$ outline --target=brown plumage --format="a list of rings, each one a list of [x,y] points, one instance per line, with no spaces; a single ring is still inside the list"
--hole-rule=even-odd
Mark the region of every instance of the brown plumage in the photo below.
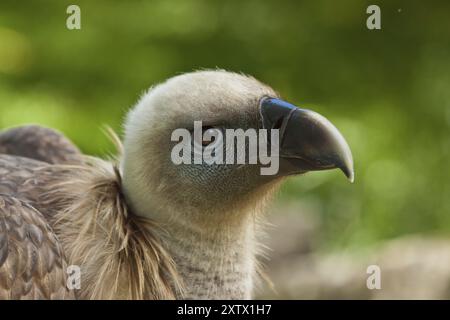
[[[92,299],[171,299],[175,298],[175,290],[181,292],[181,285],[171,259],[150,231],[158,227],[149,220],[131,215],[121,193],[120,176],[114,163],[83,156],[69,140],[54,130],[37,126],[26,126],[12,129],[0,134],[0,141],[6,141],[5,145],[0,145],[2,151],[10,151],[15,155],[0,154],[0,299],[71,299],[75,298]],[[83,286],[79,291],[67,289],[66,256],[72,264],[83,266]],[[25,146],[11,134],[16,134],[23,139]]]
[[[73,163],[79,163],[80,159],[80,152],[78,148],[60,133],[54,130],[34,125],[29,125],[10,129],[3,132],[0,136],[0,153],[4,154],[17,155],[34,159],[52,164]]]
[[[75,294],[66,288],[66,269],[67,265],[62,247],[49,224],[50,210],[40,212],[35,208],[39,206],[39,195],[44,190],[40,187],[46,183],[45,178],[39,181],[33,179],[34,171],[46,164],[31,158],[39,159],[50,162],[65,161],[74,157],[79,152],[64,137],[55,131],[35,126],[29,126],[9,130],[0,134],[0,151],[18,155],[23,151],[28,158],[0,154],[0,299],[73,299]],[[23,145],[18,138],[23,139]],[[47,153],[49,158],[44,158]]]
[[[66,263],[61,245],[44,217],[39,212],[26,202],[13,197],[0,194],[0,299],[73,299],[75,294],[66,288]]]

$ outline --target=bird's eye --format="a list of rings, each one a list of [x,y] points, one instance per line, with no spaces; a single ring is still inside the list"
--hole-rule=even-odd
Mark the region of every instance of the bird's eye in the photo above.
[[[203,148],[208,146],[212,144],[217,141],[219,136],[221,133],[220,129],[211,127],[205,127],[207,128],[203,128],[202,135],[200,136],[195,136],[194,134],[194,142],[197,147],[201,147]]]
[[[203,134],[202,145],[205,146],[206,146],[212,143],[216,138],[218,129],[212,128],[208,128],[210,129],[205,130]]]

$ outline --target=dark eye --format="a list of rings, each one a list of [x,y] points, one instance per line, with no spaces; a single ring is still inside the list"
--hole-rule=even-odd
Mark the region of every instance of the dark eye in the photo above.
[[[221,133],[220,129],[212,127],[205,127],[202,132],[202,136],[200,137],[195,137],[194,135],[194,144],[197,146],[205,147],[215,142],[217,138]]]
[[[219,129],[213,128],[209,128],[203,132],[203,136],[202,143],[203,146],[206,146],[214,142],[219,132]]]

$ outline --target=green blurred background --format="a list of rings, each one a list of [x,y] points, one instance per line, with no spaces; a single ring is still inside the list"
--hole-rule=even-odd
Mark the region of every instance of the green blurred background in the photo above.
[[[64,131],[86,153],[104,155],[114,150],[99,127],[106,123],[120,133],[122,117],[148,87],[174,75],[202,68],[221,68],[251,74],[275,88],[285,99],[324,114],[343,132],[352,148],[355,161],[356,181],[351,186],[338,171],[315,173],[289,180],[278,199],[279,203],[296,201],[320,218],[319,247],[325,250],[355,246],[364,248],[381,240],[414,233],[450,233],[450,173],[449,166],[450,86],[450,1],[376,1],[224,1],[198,0],[156,1],[1,1],[0,5],[0,129],[27,123],[37,123]],[[371,31],[366,28],[366,9],[369,4],[378,4],[381,8],[382,29]],[[66,8],[70,3],[81,6],[81,30],[67,30],[66,25]]]

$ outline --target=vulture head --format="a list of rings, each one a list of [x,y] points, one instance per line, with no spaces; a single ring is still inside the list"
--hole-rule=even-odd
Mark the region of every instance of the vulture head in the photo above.
[[[286,177],[311,171],[338,168],[352,181],[353,177],[352,155],[346,142],[337,129],[324,117],[312,111],[302,109],[282,100],[271,88],[248,76],[219,70],[195,72],[177,76],[149,90],[131,111],[125,121],[123,151],[119,163],[81,155],[76,147],[61,134],[49,129],[33,126],[20,127],[0,133],[0,195],[0,239],[6,239],[11,246],[0,247],[0,297],[64,297],[74,293],[65,286],[65,265],[79,266],[82,273],[82,285],[74,296],[85,299],[165,299],[176,298],[235,299],[251,297],[257,272],[259,216],[267,199]],[[21,272],[32,277],[10,283],[10,274],[17,274],[16,266],[29,266],[31,271]],[[48,258],[50,253],[58,257],[58,261]],[[32,267],[39,262],[48,267]],[[58,286],[52,279],[60,279]]]
[[[187,289],[184,298],[250,298],[256,278],[258,245],[259,215],[268,199],[286,177],[312,171],[339,168],[351,182],[354,178],[352,154],[347,143],[339,131],[327,119],[315,112],[297,107],[285,101],[270,87],[249,76],[219,70],[188,73],[174,77],[150,89],[126,117],[123,156],[121,163],[122,190],[128,205],[134,214],[163,224],[166,231],[164,245],[173,258]],[[200,156],[200,161],[182,162],[174,161],[174,153],[192,160],[197,154],[204,155],[208,148],[215,148],[214,155],[221,154],[223,161],[209,162]],[[236,133],[240,130],[241,135],[251,131],[258,135],[266,130],[267,136],[257,140],[257,148],[253,150],[250,137],[238,146],[234,136],[228,136],[228,130]],[[270,163],[257,157],[257,162],[250,162],[250,155],[258,154],[259,150],[267,150],[276,163]],[[231,148],[234,162],[225,161]],[[273,166],[276,170],[263,174],[263,170]],[[238,162],[237,158],[243,154],[246,161]],[[231,140],[235,141],[234,149],[228,144]],[[181,145],[191,147],[184,149],[175,149]],[[184,135],[173,134],[183,129]],[[278,132],[278,136],[269,134],[273,131]],[[201,122],[200,130],[195,123]]]
[[[128,115],[125,124],[124,152],[122,166],[124,191],[129,203],[138,215],[166,221],[176,217],[177,221],[185,219],[187,224],[227,222],[230,217],[244,217],[260,206],[285,177],[310,171],[340,168],[352,182],[353,178],[353,161],[349,147],[340,133],[327,119],[315,112],[299,108],[282,100],[272,88],[246,75],[217,70],[196,72],[180,75],[150,89],[140,100]],[[278,172],[268,175],[261,174],[261,168],[269,166],[260,163],[230,164],[205,163],[175,164],[172,158],[172,151],[179,142],[171,139],[173,132],[181,127],[191,134],[191,157],[220,142],[225,155],[227,151],[226,129],[256,129],[279,129],[279,151]],[[202,131],[215,137],[209,140],[194,134],[194,121],[201,121]],[[270,132],[266,141],[259,140],[259,144],[265,143],[270,152]],[[251,153],[247,142],[244,152]]]

